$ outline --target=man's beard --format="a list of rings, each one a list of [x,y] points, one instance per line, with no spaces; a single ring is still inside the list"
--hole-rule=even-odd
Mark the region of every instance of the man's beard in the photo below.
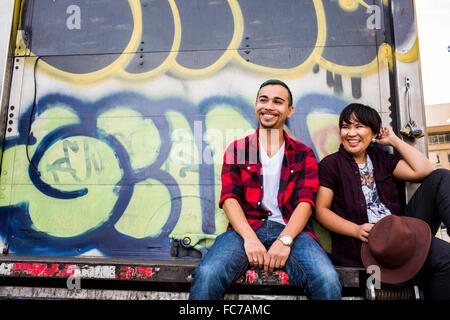
[[[277,125],[279,120],[279,116],[277,115],[278,116],[274,116],[278,118],[276,121],[271,124],[268,125],[264,124],[262,119],[260,119],[264,117],[262,116],[260,116],[259,121],[260,127],[264,129],[277,129],[276,126]]]

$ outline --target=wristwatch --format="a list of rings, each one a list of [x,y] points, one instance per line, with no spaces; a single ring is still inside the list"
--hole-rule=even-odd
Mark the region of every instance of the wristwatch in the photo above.
[[[293,241],[292,237],[286,234],[285,235],[281,235],[276,239],[279,240],[283,243],[283,245],[291,247],[293,242]]]

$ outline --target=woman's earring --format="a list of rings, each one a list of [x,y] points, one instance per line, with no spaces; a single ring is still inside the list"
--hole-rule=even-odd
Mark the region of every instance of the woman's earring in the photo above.
[[[371,139],[372,143],[375,143],[376,141],[376,137],[374,137]]]

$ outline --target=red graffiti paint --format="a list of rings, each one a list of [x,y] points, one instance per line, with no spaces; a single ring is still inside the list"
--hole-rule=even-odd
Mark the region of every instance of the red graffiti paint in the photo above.
[[[93,266],[70,264],[54,264],[32,263],[12,263],[11,275],[19,276],[40,277],[45,277],[66,278],[75,274],[76,270],[81,270],[86,278],[111,278],[111,272],[113,277],[114,278],[128,280],[146,280],[150,279],[161,270],[157,267],[127,266],[121,266],[116,268],[115,266],[103,266],[103,269]]]
[[[283,271],[279,271],[275,273],[278,273],[278,277],[279,281],[283,284],[287,284],[291,283],[289,281],[289,277],[287,273]]]
[[[144,279],[151,278],[155,273],[152,267],[138,267],[137,269],[139,277],[140,278]]]
[[[58,264],[52,264],[50,267],[46,264],[34,263],[30,264],[24,263],[17,263],[13,265],[12,273],[18,275],[45,277],[62,276]],[[74,271],[66,271],[65,275],[72,275]]]
[[[119,279],[123,279],[127,280],[134,279],[148,279],[152,277],[155,273],[155,272],[152,267],[138,267],[122,266],[120,269],[118,276]]]
[[[254,270],[248,270],[246,273],[246,282],[251,283],[253,283],[257,278],[258,280],[258,273]]]
[[[325,126],[320,128],[320,130],[315,131],[312,135],[312,139],[315,146],[322,152],[324,158],[326,156],[330,153],[326,148],[326,144],[328,139],[336,139],[336,137],[339,137],[339,127],[336,125],[328,125],[330,126]]]
[[[131,267],[123,266],[120,268],[119,277],[121,279],[131,279],[133,277],[134,273],[134,269]]]

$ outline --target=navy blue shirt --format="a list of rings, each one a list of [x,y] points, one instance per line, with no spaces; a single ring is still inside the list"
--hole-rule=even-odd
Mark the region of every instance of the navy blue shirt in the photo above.
[[[358,224],[368,223],[367,208],[366,201],[361,186],[361,181],[358,166],[352,156],[341,145],[338,152],[326,156],[319,164],[319,184],[334,191],[334,197],[330,209],[343,218]],[[401,158],[397,155],[391,154],[380,148],[374,147],[368,147],[367,152],[372,162],[374,169],[374,177],[378,194],[382,203],[389,209],[392,214],[401,214],[402,208],[398,198],[396,184],[393,176],[393,172],[398,163]],[[362,266],[360,255],[361,240],[331,232],[332,244],[331,256],[334,264],[345,266]]]

